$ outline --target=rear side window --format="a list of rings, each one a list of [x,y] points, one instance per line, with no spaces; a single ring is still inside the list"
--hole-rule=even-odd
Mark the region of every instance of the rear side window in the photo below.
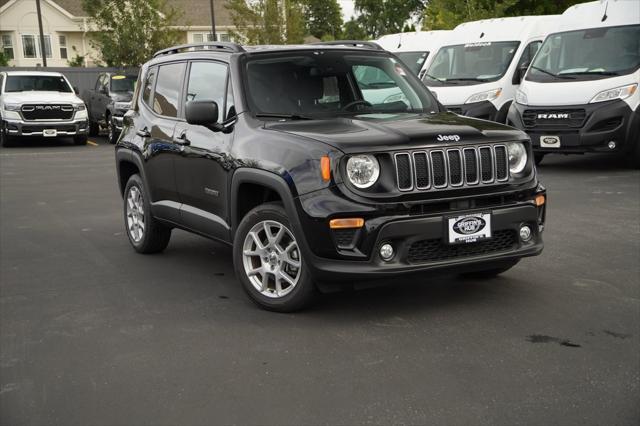
[[[178,112],[180,99],[180,95],[186,64],[184,63],[176,63],[172,64],[159,66],[157,81],[153,97],[153,101],[151,105],[153,111],[160,115],[173,118],[178,116]]]
[[[224,99],[226,91],[227,65],[215,62],[193,62],[191,66],[186,97],[187,102],[192,101],[207,100],[216,102],[221,115],[224,110]]]
[[[155,79],[155,77],[157,70],[154,68],[149,70],[146,77],[144,86],[143,91],[143,97],[142,95],[143,100],[148,106],[152,107],[151,97],[153,90]]]

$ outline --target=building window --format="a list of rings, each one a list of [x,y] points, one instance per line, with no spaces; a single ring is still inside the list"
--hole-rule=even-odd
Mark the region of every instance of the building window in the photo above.
[[[194,33],[193,36],[193,42],[196,43],[201,43],[206,41],[209,42],[213,41],[213,38],[212,33]]]
[[[228,42],[230,41],[230,37],[229,34],[224,33],[220,33],[222,34],[219,34],[219,40],[223,42]]]
[[[59,40],[60,58],[63,59],[67,59],[68,57],[66,40],[66,36],[62,35],[59,35]]]
[[[34,35],[30,34],[22,34],[23,56],[25,58],[37,58],[41,57],[41,50],[39,44],[39,36]],[[44,35],[44,45],[47,59],[52,57],[51,43],[51,39],[50,35]]]
[[[14,51],[12,43],[12,38],[10,34],[3,34],[1,39],[2,45],[1,43],[2,50],[7,58],[11,60],[14,59]]]

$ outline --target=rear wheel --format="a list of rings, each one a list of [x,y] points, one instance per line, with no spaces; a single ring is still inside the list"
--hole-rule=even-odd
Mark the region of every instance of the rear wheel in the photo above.
[[[98,136],[99,134],[99,125],[98,123],[91,120],[89,120],[89,135],[92,136]]]
[[[472,272],[462,274],[464,277],[480,279],[488,279],[493,278],[509,270],[515,266],[520,260],[514,260],[516,261],[511,261],[487,268],[489,269]]]
[[[256,207],[243,218],[236,233],[233,252],[235,271],[245,290],[251,299],[264,309],[281,312],[291,312],[301,309],[309,304],[317,294],[317,290],[305,265],[299,245],[283,206],[278,203],[268,203]]]
[[[145,192],[143,182],[139,175],[133,174],[129,179],[125,188],[124,196],[124,218],[127,235],[132,246],[137,252],[147,254],[162,252],[168,245],[171,235],[171,228],[164,225],[151,215],[150,204],[148,197]]]
[[[538,166],[541,164],[541,163],[543,159],[546,154],[544,153],[534,153],[534,161],[537,167]]]

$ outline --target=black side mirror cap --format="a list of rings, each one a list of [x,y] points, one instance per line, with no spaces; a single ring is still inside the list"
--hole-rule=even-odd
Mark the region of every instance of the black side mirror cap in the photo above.
[[[79,90],[77,86],[72,86],[72,88],[75,93],[75,94],[79,95],[80,94]]]
[[[195,125],[201,125],[215,130],[219,130],[220,125],[218,122],[218,115],[219,115],[217,102],[205,100],[201,100],[199,101],[188,101],[185,108],[185,116],[187,123]]]

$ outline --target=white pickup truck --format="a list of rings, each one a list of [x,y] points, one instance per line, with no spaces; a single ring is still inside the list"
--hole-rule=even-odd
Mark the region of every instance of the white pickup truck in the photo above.
[[[85,104],[77,95],[67,79],[62,74],[53,72],[10,72],[0,72],[0,144],[4,146],[12,144],[17,138],[26,136],[59,137],[72,136],[76,145],[83,145],[87,143],[88,125],[87,112]]]

